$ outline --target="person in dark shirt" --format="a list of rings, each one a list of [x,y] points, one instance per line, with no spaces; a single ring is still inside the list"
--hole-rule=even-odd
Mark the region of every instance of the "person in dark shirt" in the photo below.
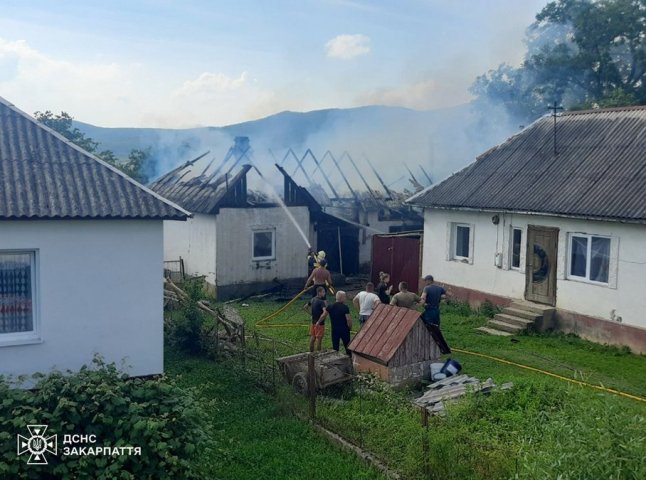
[[[325,326],[324,321],[328,314],[326,301],[324,300],[325,296],[325,288],[320,285],[317,289],[317,295],[310,300],[304,307],[305,311],[309,310],[311,314],[310,337],[310,352],[313,352],[316,348],[317,352],[321,350],[321,344],[325,331]]]
[[[342,341],[346,354],[350,355],[348,348],[350,341],[350,329],[352,324],[352,320],[348,306],[345,304],[346,300],[346,293],[343,291],[336,291],[336,302],[327,308],[327,311],[330,318],[332,343],[334,350],[339,351],[340,340]]]
[[[432,275],[428,275],[424,277],[426,285],[421,296],[421,301],[423,304],[425,309],[422,318],[426,324],[440,326],[440,314],[439,305],[441,300],[446,298],[446,291],[441,287],[434,284],[434,280]]]
[[[390,274],[383,272],[379,272],[379,276],[380,282],[377,287],[377,291],[376,292],[381,302],[385,304],[390,304],[390,294],[392,289],[392,285],[389,286],[388,284],[390,281]]]

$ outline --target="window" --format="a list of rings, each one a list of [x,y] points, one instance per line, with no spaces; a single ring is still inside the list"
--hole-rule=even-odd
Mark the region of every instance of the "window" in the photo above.
[[[36,335],[35,282],[35,252],[15,252],[0,252],[0,343],[19,343],[23,340],[33,339]]]
[[[606,237],[576,233],[570,235],[569,262],[568,266],[569,270],[569,277],[575,279],[579,279],[587,281],[608,284],[609,280],[611,239]]]
[[[472,247],[471,242],[471,226],[464,224],[453,224],[452,259],[461,260],[468,260],[471,256],[471,251]]]
[[[275,258],[275,230],[260,230],[253,232],[252,259],[255,260],[270,260]]]
[[[510,269],[520,269],[521,258],[522,238],[522,229],[512,227],[511,250],[511,258]]]

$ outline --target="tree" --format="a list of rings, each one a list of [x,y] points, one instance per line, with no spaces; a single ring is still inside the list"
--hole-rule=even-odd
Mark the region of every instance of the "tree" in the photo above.
[[[526,38],[528,49],[522,66],[515,68],[505,64],[477,78],[471,89],[480,101],[489,101],[503,104],[507,111],[521,121],[530,121],[546,112],[546,106],[555,101],[570,109],[590,108],[646,104],[646,0],[557,0],[549,3],[536,15],[536,22],[528,28]]]
[[[135,180],[144,183],[148,180],[143,172],[144,166],[147,162],[151,161],[149,150],[143,151],[134,148],[130,153],[127,161],[122,161],[110,150],[106,150],[98,151],[100,143],[89,137],[82,132],[77,128],[73,126],[73,118],[68,113],[64,112],[56,114],[48,110],[43,113],[38,111],[33,114],[37,120],[60,134],[73,143],[99,158],[109,164],[117,168]]]

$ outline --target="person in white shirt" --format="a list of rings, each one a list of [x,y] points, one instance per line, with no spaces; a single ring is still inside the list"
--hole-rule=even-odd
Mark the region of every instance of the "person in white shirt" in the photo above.
[[[358,293],[353,299],[353,303],[359,310],[359,315],[360,325],[361,327],[380,303],[379,297],[374,292],[374,284],[371,282],[367,282],[365,290]]]

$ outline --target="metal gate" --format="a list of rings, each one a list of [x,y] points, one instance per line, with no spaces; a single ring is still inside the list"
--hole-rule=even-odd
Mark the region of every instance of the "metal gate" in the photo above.
[[[383,271],[389,273],[391,277],[391,282],[394,286],[393,292],[397,290],[397,286],[400,281],[407,281],[410,291],[419,293],[421,274],[421,254],[422,232],[413,232],[408,234],[390,235],[373,235],[372,240],[371,278],[375,285],[379,282],[379,272]]]

